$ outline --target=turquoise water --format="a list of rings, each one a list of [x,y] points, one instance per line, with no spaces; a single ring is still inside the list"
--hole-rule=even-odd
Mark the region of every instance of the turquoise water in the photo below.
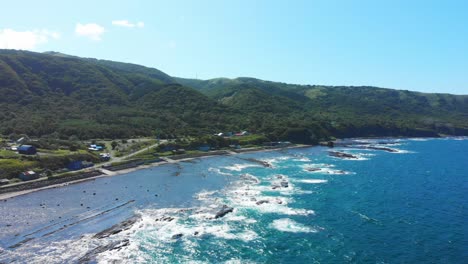
[[[334,149],[356,155],[358,159],[346,160],[328,156],[328,148],[315,147],[199,159],[174,165],[166,165],[119,176],[106,178],[16,197],[0,204],[0,262],[45,263],[75,262],[87,252],[111,241],[129,239],[129,246],[99,253],[94,261],[105,263],[114,260],[121,260],[125,263],[386,263],[468,263],[468,211],[468,139],[421,139],[416,140],[392,140],[383,146],[393,148],[399,152],[345,148]],[[94,234],[135,214],[142,218],[129,229],[104,239],[92,238]],[[224,204],[233,208],[233,212],[217,219],[213,218]],[[32,239],[14,248],[9,247],[27,238]],[[366,140],[377,146],[382,140]],[[255,160],[267,162],[271,167],[265,167]]]

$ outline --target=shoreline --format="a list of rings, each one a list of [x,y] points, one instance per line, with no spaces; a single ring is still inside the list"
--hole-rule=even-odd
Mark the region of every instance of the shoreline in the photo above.
[[[102,174],[98,175],[74,180],[65,181],[61,183],[57,183],[35,188],[27,189],[16,191],[1,193],[0,195],[0,199],[5,201],[8,199],[27,194],[39,191],[67,186],[71,184],[78,184],[83,182],[105,177],[111,177],[130,173],[135,171],[142,170],[165,165],[168,164],[173,164],[186,161],[203,158],[216,157],[227,155],[235,155],[247,153],[266,152],[278,150],[300,148],[316,147],[320,145],[304,145],[298,144],[296,145],[283,147],[262,149],[247,149],[241,152],[229,151],[225,151],[225,153],[221,153],[213,154],[208,152],[204,155],[179,159],[171,159],[171,157],[163,157],[163,162],[157,162],[150,164],[141,165],[131,168],[114,171],[107,170],[103,168],[96,169]],[[9,188],[7,186],[2,188]]]

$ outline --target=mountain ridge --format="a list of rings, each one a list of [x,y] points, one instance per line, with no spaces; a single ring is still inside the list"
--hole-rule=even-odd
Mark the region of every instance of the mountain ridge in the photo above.
[[[365,136],[436,136],[440,134],[468,135],[468,95],[434,94],[364,86],[355,87],[339,86],[301,85],[273,82],[247,77],[233,79],[219,78],[208,80],[185,79],[168,75],[160,70],[135,64],[78,57],[55,52],[38,53],[26,51],[0,50],[0,133],[7,135],[13,133],[22,133],[34,136],[54,135],[60,137],[94,138],[98,137],[119,138],[135,136],[161,135],[168,137],[208,134],[220,131],[232,131],[244,129],[267,135],[272,140],[289,139],[294,135],[301,134],[301,141],[312,142],[330,137]]]

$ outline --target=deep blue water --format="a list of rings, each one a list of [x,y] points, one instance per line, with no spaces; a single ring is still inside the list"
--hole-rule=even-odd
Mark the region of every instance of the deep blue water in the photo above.
[[[199,159],[135,172],[120,176],[100,178],[95,180],[20,196],[0,203],[0,262],[41,263],[75,262],[88,251],[112,241],[129,239],[129,246],[97,255],[96,262],[122,261],[126,263],[318,263],[468,263],[468,140],[444,139],[425,140],[390,140],[393,144],[383,146],[401,150],[397,153],[373,150],[338,148],[334,149],[357,155],[359,160],[345,160],[328,156],[328,149],[320,147],[292,149]],[[104,239],[91,238],[94,234],[135,214],[142,218],[130,229]],[[213,218],[223,205],[235,208],[233,212],[217,219]],[[33,239],[15,248],[8,248],[27,238]],[[251,159],[266,161],[273,167],[265,167]],[[160,220],[172,216],[173,220]],[[180,238],[172,238],[179,233]]]

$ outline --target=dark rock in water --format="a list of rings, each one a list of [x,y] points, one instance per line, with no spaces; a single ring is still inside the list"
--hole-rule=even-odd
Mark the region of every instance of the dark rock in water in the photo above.
[[[286,181],[281,181],[280,183],[281,187],[286,188],[290,187],[289,186],[289,183]]]
[[[178,239],[182,237],[184,235],[180,233],[178,234],[176,234],[172,236],[172,239]]]
[[[176,218],[169,216],[164,216],[162,217],[154,220],[157,221],[161,221],[170,222],[174,220]]]
[[[196,236],[200,233],[197,231],[195,233],[194,231],[194,236]]]
[[[397,152],[398,152],[398,150],[390,148],[384,147],[378,147],[372,146],[368,146],[367,149],[378,150],[380,150],[394,153]]]
[[[78,260],[78,263],[87,263],[94,262],[98,254],[108,251],[120,249],[129,245],[129,241],[128,239],[124,239],[124,240],[115,241],[111,242],[107,245],[99,246],[89,251],[82,257]]]
[[[216,219],[223,217],[227,214],[233,212],[234,208],[230,207],[226,206],[228,205],[223,205],[223,206],[220,211],[216,213],[215,218]]]
[[[394,153],[398,152],[398,150],[386,147],[375,146],[369,145],[362,145],[358,146],[350,145],[345,145],[345,147],[360,149],[364,149],[377,150],[385,151]],[[380,142],[379,144],[381,144]]]
[[[139,216],[134,216],[124,221],[113,226],[98,233],[93,236],[95,238],[102,239],[121,232],[130,228],[139,220],[142,218]]]
[[[246,180],[244,181],[255,183],[253,184],[258,184],[259,182],[259,180],[253,176],[252,176],[248,174],[243,174],[242,176],[241,174],[241,179]]]
[[[275,189],[273,190],[278,189],[282,187],[278,185],[272,185],[272,189]]]
[[[265,161],[255,159],[251,158],[248,158],[244,159],[244,160],[256,163],[262,165],[264,167],[266,167],[271,168],[272,166],[271,164]]]
[[[261,200],[255,203],[258,205],[260,205],[265,203],[269,203],[269,201],[267,200]]]
[[[358,157],[354,155],[348,153],[333,151],[329,151],[329,155],[333,157],[348,159],[358,159]]]
[[[27,238],[9,247],[11,249],[17,248],[30,241],[34,239],[35,238],[29,237],[31,238]]]
[[[307,168],[306,170],[312,172],[319,171],[322,169],[320,168]]]

